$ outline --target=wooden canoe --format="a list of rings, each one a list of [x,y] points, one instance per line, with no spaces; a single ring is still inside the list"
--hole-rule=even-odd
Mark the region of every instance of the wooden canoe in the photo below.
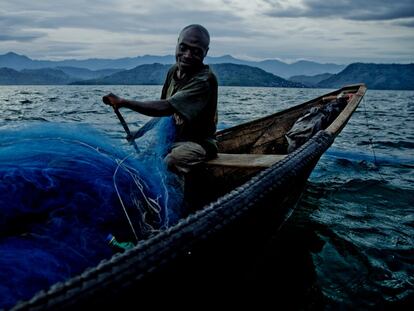
[[[217,158],[210,161],[188,182],[194,186],[200,179],[200,172],[209,192],[200,200],[207,203],[174,226],[140,243],[134,248],[103,261],[99,265],[64,283],[57,284],[45,292],[41,292],[28,302],[19,303],[13,310],[79,310],[97,308],[116,308],[125,303],[129,306],[145,303],[168,305],[164,295],[169,294],[169,299],[181,294],[180,300],[191,296],[208,300],[205,290],[211,292],[213,283],[214,291],[227,291],[230,286],[244,286],[248,283],[242,276],[245,269],[255,261],[254,254],[260,253],[268,238],[277,231],[279,227],[292,212],[305,186],[307,179],[321,156],[329,147],[350,118],[365,94],[366,88],[363,84],[347,86],[281,112],[218,132],[219,154]],[[299,117],[313,107],[323,107],[328,100],[336,98],[340,93],[353,94],[337,117],[299,148],[288,154],[285,135]]]

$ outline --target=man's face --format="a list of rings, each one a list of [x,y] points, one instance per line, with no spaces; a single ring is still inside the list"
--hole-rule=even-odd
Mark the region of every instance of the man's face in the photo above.
[[[197,68],[202,64],[203,60],[207,53],[208,49],[208,43],[203,35],[196,29],[191,28],[186,30],[181,33],[177,43],[176,52],[176,59],[179,69],[183,72],[187,72]]]

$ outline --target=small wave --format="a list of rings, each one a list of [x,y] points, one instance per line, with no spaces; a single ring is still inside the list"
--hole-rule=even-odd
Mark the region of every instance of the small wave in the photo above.
[[[405,148],[409,149],[413,149],[414,148],[414,144],[413,142],[405,141],[400,141],[402,140],[394,142],[392,141],[376,141],[375,140],[374,145],[378,146],[389,147],[399,149]],[[361,141],[357,144],[360,145],[370,145],[373,143],[370,141],[368,141],[364,140],[366,141]]]
[[[39,117],[33,116],[28,117],[22,116],[20,119],[20,120],[25,121],[34,121],[49,122],[49,120],[43,117]]]
[[[398,156],[390,156],[379,154],[374,155],[372,152],[373,151],[364,153],[362,152],[356,152],[348,151],[337,149],[330,149],[325,152],[325,156],[332,157],[338,159],[338,163],[345,166],[349,166],[354,162],[359,162],[359,164],[368,168],[372,168],[369,163],[373,163],[379,165],[392,165],[399,166],[410,167],[414,166],[414,160],[413,158]]]
[[[374,162],[374,160],[372,161],[361,160],[357,162],[348,159],[340,158],[335,159],[335,163],[341,167],[346,168],[352,168],[357,170],[360,169],[375,171],[379,170],[378,169],[378,167]]]
[[[22,100],[20,100],[20,103],[25,104],[33,103],[31,102],[33,101],[26,99]]]
[[[15,94],[20,95],[43,95],[43,93],[38,91],[34,91],[34,90],[32,91],[22,90],[18,92]]]

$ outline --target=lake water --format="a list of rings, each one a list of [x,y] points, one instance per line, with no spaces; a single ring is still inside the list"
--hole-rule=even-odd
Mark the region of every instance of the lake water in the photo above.
[[[374,91],[368,90],[363,101],[331,148],[324,154],[310,177],[306,191],[296,211],[274,239],[264,263],[269,278],[277,277],[282,289],[275,289],[275,300],[290,300],[291,309],[370,309],[374,310],[408,308],[414,305],[414,91]],[[112,92],[123,97],[149,100],[159,98],[161,86],[0,86],[1,132],[25,130],[28,124],[50,123],[87,124],[98,130],[114,144],[124,150],[131,148],[124,140],[125,134],[116,117],[109,107],[102,104],[101,97],[107,93]],[[224,128],[257,118],[287,108],[328,92],[330,90],[312,89],[221,87],[219,91],[219,128]],[[138,128],[149,118],[124,110],[123,114],[131,128]],[[4,206],[9,202],[0,202]],[[269,266],[274,268],[269,273]]]

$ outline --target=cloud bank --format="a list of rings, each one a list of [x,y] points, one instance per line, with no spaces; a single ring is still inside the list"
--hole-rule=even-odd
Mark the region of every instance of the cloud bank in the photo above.
[[[126,0],[65,1],[61,0],[30,1],[26,0],[4,0],[0,8],[0,54],[12,51],[37,59],[98,58],[130,57],[147,54],[164,55],[173,53],[178,33],[184,26],[193,23],[203,24],[210,31],[212,39],[210,55],[217,56],[228,54],[247,59],[264,59],[271,58],[289,61],[305,59],[327,62],[345,63],[354,61],[413,62],[414,38],[414,5],[409,0],[398,0],[390,2],[382,0],[367,0],[362,2],[353,0],[339,0],[332,2],[317,0],[291,0],[287,1],[275,0],[209,0],[179,1],[154,0],[150,1]]]

